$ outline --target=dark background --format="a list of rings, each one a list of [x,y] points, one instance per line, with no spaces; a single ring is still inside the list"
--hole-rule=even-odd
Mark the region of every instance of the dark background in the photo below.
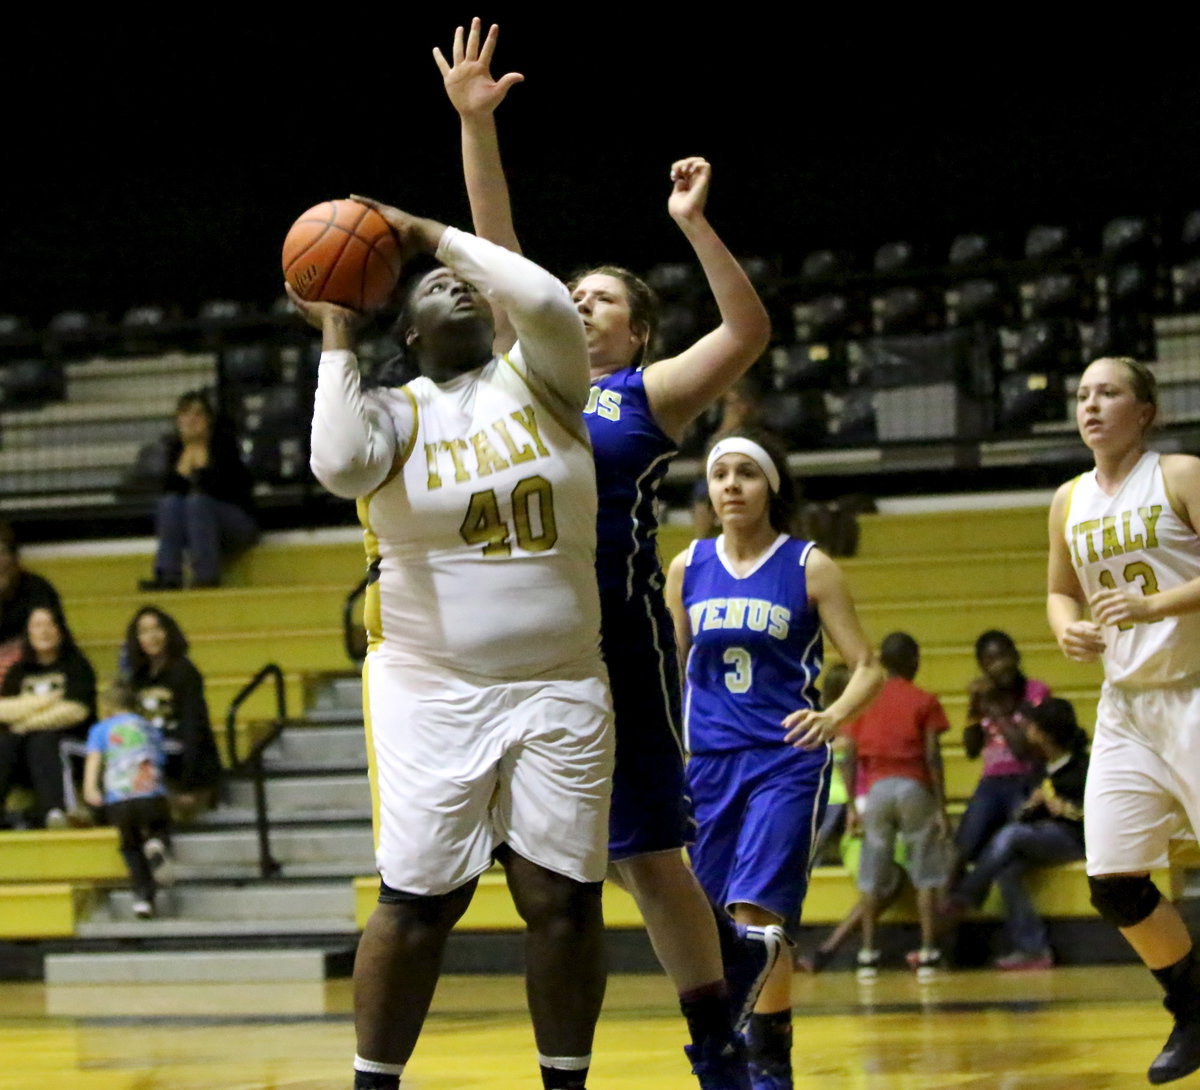
[[[684,8],[621,6],[481,12],[504,27],[495,71],[520,70],[527,76],[501,110],[501,136],[522,238],[528,253],[563,275],[582,263],[614,260],[638,268],[689,254],[665,213],[668,163],[679,155],[704,154],[715,164],[710,216],[737,253],[779,257],[786,273],[813,247],[850,246],[866,266],[874,246],[898,237],[914,240],[936,264],[960,230],[996,232],[1016,257],[1026,228],[1037,222],[1068,223],[1093,250],[1105,219],[1134,212],[1160,216],[1167,237],[1200,201],[1200,84],[1194,52],[1198,19],[1158,25],[1046,26],[1044,13],[997,29],[976,13],[880,17],[858,7],[838,19],[737,4],[718,18]],[[279,245],[291,220],[308,206],[355,189],[466,227],[455,121],[429,53],[435,43],[447,50],[456,18],[400,6],[374,15],[345,5],[259,27],[232,15],[189,17],[170,10],[125,27],[110,20],[31,28],[11,38],[0,83],[5,103],[0,309],[41,320],[69,306],[119,313],[134,303],[175,303],[187,310],[214,296],[269,303],[279,294]]]

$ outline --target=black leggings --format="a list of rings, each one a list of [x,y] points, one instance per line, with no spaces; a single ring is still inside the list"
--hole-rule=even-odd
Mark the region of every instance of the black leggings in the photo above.
[[[152,902],[157,888],[153,873],[144,852],[146,841],[151,838],[158,838],[168,850],[170,846],[170,811],[166,796],[146,796],[108,804],[106,808],[106,818],[120,833],[120,850],[130,875],[137,897]]]

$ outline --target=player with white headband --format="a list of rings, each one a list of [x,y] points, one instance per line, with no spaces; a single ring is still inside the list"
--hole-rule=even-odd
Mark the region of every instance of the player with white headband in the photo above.
[[[706,461],[709,497],[724,532],[717,538],[696,540],[668,569],[666,594],[681,655],[686,657],[685,740],[690,755],[686,773],[698,831],[690,861],[706,893],[742,925],[780,924],[794,935],[806,891],[813,844],[827,800],[832,763],[830,742],[839,725],[865,710],[885,678],[861,626],[841,568],[813,544],[787,533],[795,492],[784,460],[767,437],[735,435],[716,443]],[[791,1086],[791,964],[781,959],[766,982],[749,1025],[748,1044],[754,1087],[782,1089]],[[822,710],[816,683],[823,664],[823,631],[851,670],[850,681],[838,699]]]

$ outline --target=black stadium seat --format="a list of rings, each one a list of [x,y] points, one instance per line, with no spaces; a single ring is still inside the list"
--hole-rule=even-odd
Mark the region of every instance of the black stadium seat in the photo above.
[[[876,250],[873,260],[873,269],[878,274],[890,276],[912,269],[916,262],[916,254],[914,246],[909,242],[901,240],[883,244]]]
[[[1017,370],[1032,372],[1044,371],[1062,373],[1072,373],[1078,370],[1082,363],[1082,348],[1080,331],[1077,322],[1068,318],[1037,319],[1021,327],[1015,357]]]
[[[961,327],[979,324],[1000,325],[1007,319],[1009,310],[1008,304],[997,281],[989,279],[971,279],[947,290],[945,296],[948,327]]]
[[[1031,228],[1026,236],[1024,252],[1026,258],[1039,261],[1067,257],[1070,249],[1070,235],[1066,228],[1061,226],[1042,225]]]
[[[891,289],[873,298],[871,302],[873,331],[877,334],[888,335],[926,331],[933,324],[929,300],[924,292],[914,286],[904,286]]]
[[[948,260],[951,276],[956,278],[966,275],[970,275],[981,265],[992,259],[992,244],[985,235],[974,233],[964,233],[955,237],[950,246]]]

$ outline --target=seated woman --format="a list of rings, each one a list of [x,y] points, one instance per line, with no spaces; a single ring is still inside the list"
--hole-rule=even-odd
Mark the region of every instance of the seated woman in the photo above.
[[[956,884],[947,902],[947,913],[955,917],[982,903],[993,881],[998,885],[1006,909],[1006,930],[1013,949],[995,962],[997,969],[1016,970],[1049,968],[1053,963],[1045,923],[1038,914],[1024,884],[1024,874],[1030,868],[1084,859],[1083,806],[1088,762],[1086,733],[1079,727],[1072,704],[1062,699],[1049,698],[1027,711],[1026,734],[1047,762],[1045,780],[1023,801],[1014,818],[994,835],[967,876]]]
[[[168,614],[151,605],[140,608],[128,625],[122,652],[123,669],[134,692],[134,710],[162,732],[166,757],[165,774],[175,815],[182,820],[214,805],[221,765],[205,697],[203,676],[187,656],[189,644],[176,621]]]
[[[219,424],[214,409],[203,390],[182,394],[176,406],[175,433],[167,443],[165,472],[155,518],[158,541],[153,578],[139,583],[144,591],[182,588],[185,556],[190,567],[192,587],[211,587],[219,584],[222,558],[246,549],[258,539],[258,529],[253,515],[252,480],[242,461],[234,434]]]
[[[75,644],[60,610],[40,606],[30,611],[20,656],[5,676],[0,697],[0,809],[15,781],[27,782],[33,787],[36,803],[34,825],[60,829],[67,824],[66,810],[73,800],[70,773],[61,752],[61,743],[69,739],[82,743],[95,716],[96,684],[93,668]]]
[[[960,821],[955,838],[956,858],[951,877],[957,878],[978,857],[994,834],[1011,819],[1040,773],[1040,757],[1023,730],[1031,707],[1036,706],[1051,694],[1044,682],[1027,678],[1020,668],[1020,654],[1011,636],[1000,630],[987,630],[978,637],[975,647],[976,658],[982,673],[969,687],[968,723],[963,733],[964,750],[970,760],[982,756],[983,769],[977,786]]]

